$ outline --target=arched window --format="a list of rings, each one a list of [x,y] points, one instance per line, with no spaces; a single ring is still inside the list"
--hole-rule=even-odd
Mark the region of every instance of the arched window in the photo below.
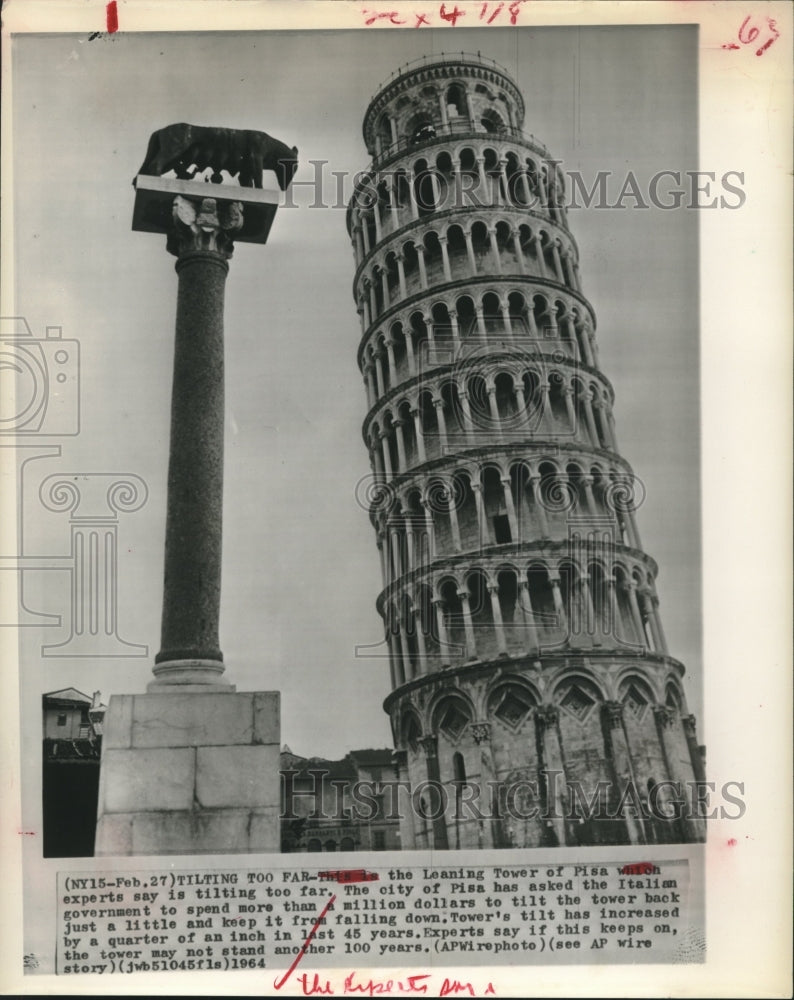
[[[308,852],[322,852],[322,845],[321,841],[317,838],[313,838],[308,841],[307,848]]]
[[[455,119],[467,117],[467,110],[464,91],[461,85],[457,84],[452,84],[447,89],[446,95],[447,113],[448,118],[451,124],[456,124]]]
[[[344,837],[341,841],[340,846],[340,850],[343,852],[348,851],[352,851],[355,849],[355,845],[353,839],[348,837]]]
[[[324,851],[329,852],[335,852],[337,849],[336,841],[330,839],[325,842],[324,847]]]
[[[500,114],[493,109],[489,108],[483,112],[481,119],[481,123],[486,132],[501,134],[507,130],[505,124]]]

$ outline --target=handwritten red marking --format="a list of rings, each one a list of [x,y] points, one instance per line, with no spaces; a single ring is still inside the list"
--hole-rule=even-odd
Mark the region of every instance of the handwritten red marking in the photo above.
[[[311,982],[309,982],[309,978],[307,974],[303,973],[298,977],[301,987],[304,996],[321,995],[333,995],[334,993],[329,980],[325,980],[324,984],[320,981],[319,975],[315,973]]]
[[[646,862],[641,862],[639,863],[627,864],[622,867],[619,873],[625,875],[644,875],[653,872],[655,867],[653,864]]]
[[[735,838],[732,838],[728,839],[727,844],[729,847],[733,847],[737,845],[737,841]]]
[[[370,26],[376,21],[380,19],[388,19],[389,23],[396,25],[404,25],[406,20],[397,20],[399,12],[397,11],[383,12],[370,12],[365,9],[362,13],[366,14],[373,13],[373,15],[365,21],[366,26]]]
[[[25,830],[18,830],[18,834],[20,835],[27,836],[35,836],[35,831]]]
[[[408,976],[406,980],[377,980],[369,979],[368,981],[359,983],[355,982],[356,971],[345,977],[344,986],[344,994],[362,993],[371,996],[392,993],[395,989],[401,993],[415,993],[426,994],[428,990],[428,984],[421,981],[430,978],[430,974],[416,974]]]
[[[748,15],[743,21],[739,28],[737,35],[740,46],[733,42],[725,43],[721,46],[723,50],[738,50],[743,45],[751,45],[757,41],[761,33],[761,29],[756,24],[751,24],[752,16]],[[755,56],[762,56],[780,36],[775,20],[767,16],[764,19],[771,35],[755,52]]]
[[[457,20],[465,15],[465,11],[460,10],[455,3],[453,11],[447,12],[445,3],[442,2],[439,13],[441,18],[446,21],[450,22],[453,27],[456,26]]]
[[[426,15],[422,14],[416,14],[416,23],[414,27],[420,27],[421,25],[425,25],[430,26],[430,22],[427,19]]]
[[[379,880],[379,875],[373,872],[369,872],[363,869],[352,869],[348,870],[331,870],[318,872],[319,879],[326,879],[335,881],[340,884],[346,884],[358,882],[366,882]]]
[[[292,964],[284,975],[279,979],[274,981],[274,988],[279,991],[289,979],[301,960],[305,954],[315,934],[329,910],[337,898],[335,894],[329,899],[296,956]]]
[[[444,979],[439,994],[440,998],[450,995],[456,995],[462,992],[467,992],[470,997],[476,995],[473,987],[470,982],[462,983],[457,980]]]
[[[118,19],[117,4],[116,0],[111,0],[106,7],[106,24],[108,33],[115,33],[118,29]]]

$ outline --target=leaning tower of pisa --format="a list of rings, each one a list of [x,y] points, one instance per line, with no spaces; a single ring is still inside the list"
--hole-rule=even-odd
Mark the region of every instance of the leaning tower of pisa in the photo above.
[[[384,625],[383,660],[389,663],[391,687],[384,706],[392,721],[397,775],[413,789],[413,809],[403,809],[401,832],[403,848],[516,847],[700,840],[704,825],[676,808],[687,782],[703,779],[703,761],[682,689],[683,665],[668,654],[655,591],[656,563],[643,551],[635,518],[641,486],[618,451],[612,414],[613,388],[599,365],[594,310],[583,293],[577,246],[568,224],[562,175],[543,143],[523,131],[524,103],[516,84],[502,68],[485,58],[460,54],[425,58],[398,71],[375,93],[364,115],[363,136],[372,163],[359,178],[346,215],[356,263],[353,290],[362,329],[358,358],[368,400],[363,432],[373,472],[367,499],[381,561],[384,585],[376,604]]]

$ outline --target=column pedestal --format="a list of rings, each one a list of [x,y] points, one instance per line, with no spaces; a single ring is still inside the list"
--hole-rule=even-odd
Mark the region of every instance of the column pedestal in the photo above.
[[[278,692],[236,693],[229,689],[223,692],[154,693],[111,696],[104,723],[95,854],[101,856],[278,852],[280,848],[280,720]]]

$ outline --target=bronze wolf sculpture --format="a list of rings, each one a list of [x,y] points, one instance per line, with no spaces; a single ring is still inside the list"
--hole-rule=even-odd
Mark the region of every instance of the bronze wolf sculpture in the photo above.
[[[274,170],[281,190],[287,189],[298,166],[297,150],[263,132],[251,130],[237,130],[220,127],[193,126],[184,122],[160,128],[151,135],[144,162],[138,174],[158,176],[174,169],[179,179],[188,179],[210,166],[213,170],[213,181],[220,182],[222,169],[233,176],[239,174],[239,185],[262,188],[262,170]]]

